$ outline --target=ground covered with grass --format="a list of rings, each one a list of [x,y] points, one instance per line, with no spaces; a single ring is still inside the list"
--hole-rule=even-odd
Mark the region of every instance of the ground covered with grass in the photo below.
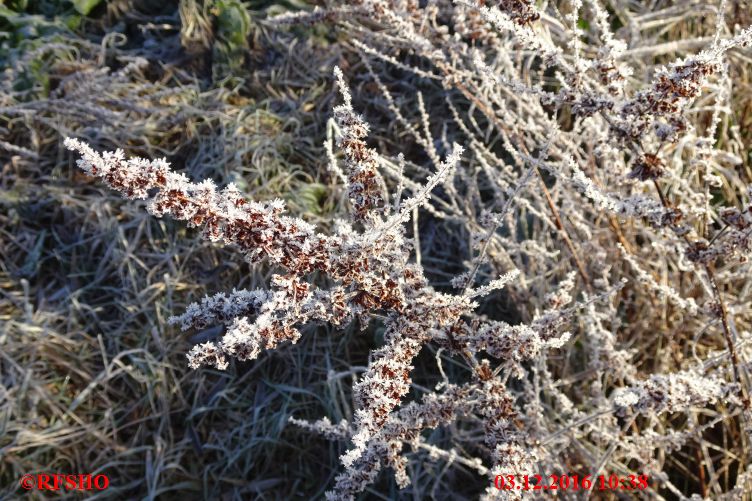
[[[252,269],[228,251],[207,245],[179,224],[150,218],[141,205],[124,202],[117,195],[87,180],[60,148],[64,136],[84,137],[103,150],[119,147],[151,157],[168,157],[195,179],[209,177],[221,184],[233,181],[256,199],[285,198],[290,210],[314,222],[328,221],[342,209],[341,196],[323,167],[325,126],[332,99],[330,67],[343,57],[325,34],[310,30],[300,37],[274,35],[251,18],[265,15],[271,1],[244,5],[234,1],[201,3],[107,2],[92,7],[46,2],[0,6],[0,23],[7,32],[0,51],[3,68],[0,125],[1,184],[0,189],[0,334],[2,381],[0,400],[0,498],[16,497],[20,475],[31,472],[86,472],[107,474],[111,484],[103,496],[122,499],[188,496],[225,499],[319,497],[336,469],[338,451],[325,441],[287,425],[288,415],[349,415],[345,388],[351,359],[365,360],[370,338],[351,340],[352,332],[335,336],[321,328],[296,346],[226,372],[189,370],[185,355],[191,344],[213,333],[180,334],[164,320],[206,294],[239,287],[256,288],[268,281],[268,269]]]
[[[210,178],[221,186],[233,182],[253,200],[284,199],[289,213],[327,230],[348,212],[346,187],[328,167],[326,141],[332,134],[329,118],[338,99],[331,68],[340,66],[349,79],[355,104],[372,126],[369,142],[390,157],[404,151],[414,178],[427,179],[426,152],[393,115],[394,107],[408,110],[407,122],[420,123],[414,95],[439,121],[433,132],[441,138],[443,118],[449,114],[441,84],[418,80],[378,59],[366,63],[346,31],[315,23],[283,27],[266,22],[271,15],[314,8],[312,3],[225,0],[168,2],[75,0],[70,2],[18,0],[0,6],[0,334],[0,499],[19,497],[18,480],[25,473],[104,473],[111,485],[94,498],[133,499],[318,499],[332,484],[346,446],[290,425],[288,418],[353,420],[352,385],[369,363],[369,352],[384,341],[378,322],[364,330],[309,326],[298,344],[263,354],[257,361],[230,364],[228,371],[188,369],[186,354],[192,345],[218,337],[218,327],[183,334],[166,320],[209,293],[266,287],[274,270],[266,266],[249,266],[231,249],[211,245],[182,224],[148,215],[142,202],[129,202],[83,174],[61,144],[66,136],[81,138],[100,151],[122,148],[130,155],[166,159],[194,180]],[[457,499],[477,497],[490,483],[462,465],[420,460],[409,463],[412,486],[403,490],[386,474],[365,492],[373,499]],[[664,1],[660,6],[635,7],[653,27],[650,49],[636,47],[632,58],[664,63],[711,40],[715,26]],[[409,227],[427,275],[438,290],[451,290],[450,279],[461,271],[470,234],[467,227],[424,214]],[[733,71],[735,98],[721,128],[733,128],[740,145],[751,144],[752,104],[749,56],[739,53]],[[484,316],[514,323],[534,315],[522,304],[529,295],[542,295],[543,286],[534,281],[528,290],[497,294],[481,310]],[[638,366],[648,374],[667,362],[664,353],[686,349],[673,337],[636,341],[620,338],[637,352]],[[679,450],[666,468],[674,481],[695,493],[705,481],[697,471],[701,447]],[[415,360],[414,393],[434,385],[436,350],[426,350]],[[741,458],[719,459],[717,484],[729,487],[744,466]],[[740,438],[741,428],[734,424],[709,431],[710,452]],[[577,346],[560,360],[562,378],[570,384],[589,369],[578,366]],[[443,368],[450,380],[469,377],[458,357],[446,357]],[[454,430],[441,428],[424,437],[434,445],[452,445]],[[728,2],[737,24],[750,25],[749,4]],[[740,177],[750,180],[750,151],[738,151]],[[373,65],[396,99],[389,103],[373,74]],[[488,200],[493,189],[488,184],[468,199]],[[524,240],[538,227],[523,221],[518,229]],[[556,118],[563,128],[572,127],[572,119],[564,111]],[[672,47],[671,40],[690,40],[688,44]],[[623,318],[639,317],[641,312],[629,310]],[[721,340],[706,351],[724,347]]]

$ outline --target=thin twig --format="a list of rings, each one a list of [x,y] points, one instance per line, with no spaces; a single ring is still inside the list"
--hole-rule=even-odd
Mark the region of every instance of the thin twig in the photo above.
[[[557,229],[574,259],[579,272],[583,279],[587,289],[590,293],[592,289],[591,281],[569,235],[563,223],[559,212],[554,203],[549,191],[546,186],[543,178],[537,166],[534,167],[535,172],[539,178],[541,187],[547,202],[547,204],[554,218]],[[499,121],[493,112],[481,101],[474,96],[465,86],[460,83],[456,83],[455,87],[462,92],[465,97],[475,104],[496,127],[509,137],[514,140],[515,137],[504,124]],[[528,157],[530,157],[529,151],[524,143],[520,140],[516,141],[519,149]]]

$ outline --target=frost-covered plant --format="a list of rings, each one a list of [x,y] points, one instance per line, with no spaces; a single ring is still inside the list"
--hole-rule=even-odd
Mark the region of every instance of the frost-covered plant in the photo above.
[[[349,94],[339,70],[335,69],[345,102],[335,109],[335,119],[342,133],[338,144],[344,152],[353,222],[362,224],[360,230],[341,220],[332,235],[321,234],[303,220],[283,215],[283,202],[260,203],[246,200],[232,184],[219,191],[211,181],[192,183],[184,175],[173,172],[165,160],[126,159],[122,150],[100,154],[76,139],[66,138],[65,146],[81,155],[78,166],[130,199],[149,199],[148,211],[157,216],[167,215],[203,228],[204,238],[237,246],[251,264],[266,259],[284,271],[273,276],[270,290],[240,291],[208,297],[170,320],[185,329],[221,323],[228,327],[221,341],[198,344],[188,355],[190,367],[209,365],[225,370],[228,356],[243,360],[255,359],[262,352],[286,341],[296,342],[301,335],[295,327],[312,322],[325,322],[339,327],[356,319],[365,327],[374,313],[385,314],[385,345],[374,352],[367,371],[353,389],[357,409],[352,432],[353,447],[342,458],[347,471],[339,476],[330,497],[347,499],[364,489],[388,451],[388,464],[398,470],[401,486],[408,482],[399,453],[403,442],[426,428],[450,421],[454,412],[474,413],[503,435],[489,442],[499,448],[524,439],[524,433],[504,433],[500,429],[510,429],[516,413],[500,379],[490,371],[488,361],[477,361],[482,352],[509,358],[504,365],[520,370],[519,365],[549,347],[561,346],[562,328],[573,311],[552,309],[542,313],[530,326],[511,326],[503,322],[480,321],[471,314],[478,305],[475,300],[512,281],[517,275],[512,272],[478,289],[466,288],[459,294],[440,293],[429,285],[420,266],[410,261],[411,245],[404,235],[404,224],[413,210],[430,199],[430,192],[459,162],[463,151],[457,144],[435,174],[410,198],[399,202],[393,211],[384,204],[386,197],[377,169],[377,154],[363,142],[369,129],[352,108]],[[477,382],[458,388],[447,388],[436,402],[397,409],[410,388],[411,363],[427,342],[461,354],[472,364]],[[477,407],[459,396],[493,391],[493,404]],[[306,277],[315,270],[326,274],[336,285],[326,289],[316,288]],[[567,297],[554,303],[559,309],[572,299]],[[573,287],[571,279],[563,287]]]
[[[721,145],[715,139],[733,87],[729,60],[752,41],[752,28],[727,30],[720,4],[714,40],[703,50],[664,66],[644,64],[637,58],[640,26],[636,21],[616,35],[606,8],[595,0],[537,6],[528,0],[482,1],[353,0],[333,3],[308,14],[285,15],[272,20],[275,25],[327,22],[342,30],[363,64],[357,68],[382,94],[381,106],[401,130],[396,150],[379,152],[368,146],[370,126],[357,114],[342,71],[334,69],[343,102],[332,113],[342,162],[330,151],[331,172],[345,183],[352,215],[326,234],[300,219],[284,215],[284,203],[248,201],[232,184],[220,190],[210,181],[195,183],[172,171],[165,160],[126,159],[122,151],[100,154],[73,138],[64,144],[81,155],[78,166],[131,199],[150,199],[147,210],[202,227],[205,238],[236,246],[251,264],[265,260],[278,269],[267,289],[216,294],[170,320],[185,330],[219,324],[227,326],[222,338],[195,346],[188,355],[190,367],[227,367],[229,358],[252,361],[263,351],[300,338],[299,326],[316,322],[336,325],[382,323],[383,345],[372,352],[366,372],[353,384],[354,419],[333,424],[327,416],[313,423],[292,419],[295,424],[349,444],[329,499],[352,499],[389,466],[401,488],[410,484],[406,444],[436,460],[453,461],[487,476],[564,473],[636,472],[653,479],[647,492],[658,499],[661,491],[688,498],[669,476],[664,452],[698,443],[697,475],[701,497],[749,494],[751,413],[749,371],[752,286],[748,257],[752,249],[752,180],[740,166],[745,145],[733,129]],[[468,237],[450,293],[433,285],[421,258],[417,216],[459,227]],[[409,402],[415,357],[430,345],[470,370],[469,381],[448,381],[437,368],[437,389]],[[718,424],[739,439],[728,460],[711,457],[702,435]],[[492,319],[478,308],[505,286],[522,322]],[[443,450],[426,441],[424,430],[453,426],[453,449]],[[395,99],[389,85],[397,69],[401,85],[414,90],[410,107]],[[487,488],[487,498],[517,499],[523,493]],[[737,478],[723,482],[717,468],[735,461]],[[579,494],[561,490],[562,498]]]

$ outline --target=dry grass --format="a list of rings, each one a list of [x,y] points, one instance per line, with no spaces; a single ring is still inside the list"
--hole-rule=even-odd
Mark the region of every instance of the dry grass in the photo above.
[[[60,143],[67,133],[85,137],[103,148],[116,145],[151,156],[170,156],[194,178],[210,177],[223,184],[233,180],[258,200],[282,196],[291,210],[317,223],[344,209],[323,167],[324,126],[331,98],[328,69],[340,56],[323,38],[274,37],[254,24],[244,56],[254,71],[232,81],[215,81],[205,64],[190,65],[180,44],[181,22],[174,4],[153,23],[149,11],[113,6],[73,34],[62,29],[4,56],[14,64],[4,77],[0,116],[2,181],[0,187],[0,371],[0,499],[18,496],[18,481],[23,473],[105,473],[111,485],[101,496],[120,499],[174,496],[277,499],[320,495],[337,465],[338,450],[287,425],[288,415],[348,415],[347,376],[329,377],[348,368],[359,353],[364,363],[368,343],[321,329],[296,346],[224,372],[189,370],[184,355],[193,342],[212,333],[198,333],[190,339],[167,327],[164,319],[205,294],[234,287],[257,287],[268,281],[268,269],[251,269],[228,251],[200,243],[196,235],[173,223],[150,218],[139,204],[130,204],[81,176],[68,155],[61,155]],[[87,39],[120,29],[133,34],[146,25],[146,30],[123,46],[94,44]],[[45,62],[34,84],[18,90],[32,59]],[[137,56],[149,58],[145,67],[114,76]]]
[[[53,27],[28,16],[12,23],[15,35],[32,25],[39,38],[7,44],[0,54],[9,68],[0,81],[0,370],[0,499],[18,497],[18,480],[24,473],[106,473],[111,483],[101,498],[320,499],[337,472],[343,447],[288,425],[288,417],[350,419],[352,378],[368,364],[368,351],[379,344],[382,332],[311,328],[298,344],[265,354],[253,363],[233,363],[227,372],[188,369],[185,356],[191,345],[217,335],[207,331],[185,336],[165,320],[205,294],[234,289],[265,287],[271,272],[264,267],[249,267],[231,251],[207,245],[182,225],[148,216],[142,204],[128,202],[82,176],[60,144],[66,135],[81,137],[100,150],[122,149],[150,158],[166,156],[194,179],[213,178],[220,186],[232,181],[255,200],[283,197],[290,211],[324,227],[347,212],[345,193],[327,170],[323,145],[334,96],[330,70],[336,63],[361,77],[352,81],[354,95],[375,129],[370,139],[388,153],[411,149],[413,159],[420,158],[419,147],[405,138],[365,66],[352,56],[351,45],[319,27],[274,31],[254,21],[247,25],[246,45],[227,47],[233,35],[217,23],[217,14],[190,1],[162,6],[158,11],[121,1],[100,7],[71,31],[63,26],[68,11],[57,11]],[[476,496],[488,483],[460,466],[417,462],[409,467],[413,485],[402,492],[385,476],[368,491],[371,498],[457,499]],[[441,290],[457,272],[469,237],[465,229],[420,215],[419,230],[426,273]],[[667,12],[654,18],[656,51],[632,56],[673,59],[674,52],[659,43],[712,36],[713,25]],[[752,107],[749,65],[736,64],[733,77],[739,99],[732,119],[749,145]],[[489,316],[513,321],[528,313],[516,310],[514,297],[498,295]],[[430,385],[435,352],[418,357],[413,386]],[[444,109],[440,87],[412,81],[404,85],[423,90],[428,109]],[[659,364],[664,347],[649,346],[638,362],[643,368]],[[673,479],[700,459],[677,453],[671,464]],[[456,360],[445,356],[444,367],[452,380],[468,376]],[[271,2],[250,2],[252,18],[264,17]],[[710,436],[711,448],[739,436]],[[752,153],[741,154],[748,179]],[[430,440],[439,446],[446,437],[437,429]],[[397,73],[389,84],[397,90],[404,75]],[[414,178],[425,178],[427,173],[412,165]],[[730,466],[719,475],[734,476]]]

